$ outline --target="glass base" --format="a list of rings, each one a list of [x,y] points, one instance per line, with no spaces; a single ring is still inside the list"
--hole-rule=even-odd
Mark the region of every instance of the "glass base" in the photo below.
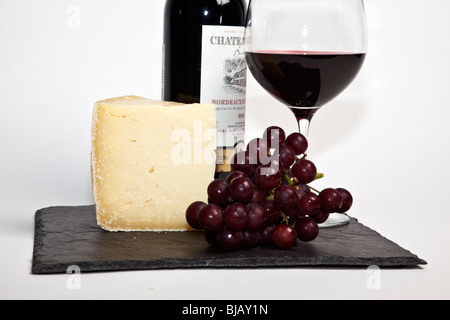
[[[329,218],[325,223],[319,225],[320,229],[329,228],[341,227],[349,224],[351,220],[350,217],[344,214],[331,214]]]

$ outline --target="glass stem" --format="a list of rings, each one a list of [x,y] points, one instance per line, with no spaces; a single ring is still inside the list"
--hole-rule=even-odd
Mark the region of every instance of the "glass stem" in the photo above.
[[[308,119],[300,119],[299,122],[299,132],[303,135],[304,135],[308,140],[309,136],[310,120]]]

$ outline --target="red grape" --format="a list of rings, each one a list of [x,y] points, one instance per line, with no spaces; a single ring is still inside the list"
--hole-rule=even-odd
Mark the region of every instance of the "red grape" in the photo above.
[[[305,137],[305,136],[299,133],[292,133],[286,140],[286,145],[290,146],[295,151],[296,155],[300,155],[305,153],[307,150],[309,146],[308,141]]]
[[[229,183],[231,183],[235,178],[244,177],[248,178],[248,176],[244,173],[240,171],[234,171],[227,175],[226,181]]]
[[[229,187],[229,193],[234,202],[240,202],[244,204],[250,203],[253,197],[254,191],[253,183],[249,179],[244,177],[240,177],[240,178],[233,179]]]
[[[199,223],[202,227],[204,229],[208,231],[218,231],[223,225],[224,218],[222,209],[218,206],[214,204],[210,204],[206,206],[199,212]]]
[[[259,242],[260,234],[260,232],[258,231],[248,231],[248,230],[243,233],[244,242],[243,240],[243,243],[244,247],[248,248],[252,248],[257,246]]]
[[[266,196],[264,191],[263,191],[258,187],[254,185],[254,191],[251,203],[256,203],[262,205],[264,205],[266,201]]]
[[[207,206],[207,204],[203,202],[199,201],[193,203],[187,208],[186,213],[186,219],[189,225],[194,229],[199,230],[203,229],[203,226],[200,224],[199,219],[199,214],[202,209]]]
[[[319,197],[315,193],[309,192],[303,196],[299,199],[298,204],[298,208],[301,215],[304,216],[314,217],[320,213],[320,209],[321,201]]]
[[[210,202],[219,206],[223,206],[229,203],[229,184],[227,181],[218,179],[210,183],[210,184],[207,191]]]
[[[341,195],[336,189],[329,188],[322,191],[319,196],[321,201],[321,211],[324,213],[335,213],[342,207],[343,203],[343,199]]]
[[[297,206],[298,200],[298,196],[296,191],[294,187],[286,185],[280,185],[275,191],[275,193],[274,198],[276,203],[280,206],[281,210],[286,210],[290,209],[298,207]]]
[[[225,223],[230,229],[240,231],[245,229],[247,225],[248,221],[248,212],[246,206],[240,203],[233,203],[226,208],[224,212],[224,219]]]
[[[321,212],[320,213],[312,218],[319,224],[325,223],[329,218],[330,214],[329,213],[325,213]]]
[[[316,179],[317,175],[317,168],[314,163],[308,160],[304,159],[296,162],[292,168],[292,174],[297,178],[300,183],[307,184],[312,182]]]
[[[294,227],[287,224],[280,224],[275,230],[273,234],[272,240],[276,246],[282,249],[289,249],[295,246],[295,245],[297,241],[297,233]]]
[[[268,164],[267,165],[263,165],[257,168],[255,175],[255,184],[263,190],[267,192],[276,188],[281,184],[282,177],[280,172],[277,167],[272,166]]]
[[[315,240],[318,236],[320,231],[319,228],[318,224],[314,219],[310,218],[303,218],[298,221],[296,225],[296,230],[299,241],[300,240],[304,242],[310,242]]]
[[[244,237],[242,232],[229,229],[228,227],[224,226],[218,233],[216,237],[217,244],[221,247],[227,251],[236,251],[240,249],[243,245],[244,243]]]
[[[272,224],[263,229],[260,234],[259,244],[262,246],[269,246],[273,244],[273,234],[275,230],[277,227],[277,225],[273,224]]]
[[[246,206],[247,207],[248,215],[248,219],[247,230],[252,231],[258,231],[262,229],[265,225],[266,223],[266,213],[264,207],[261,205],[253,203],[251,203]]]
[[[341,195],[343,199],[343,204],[341,208],[336,212],[340,213],[346,213],[352,208],[353,204],[353,197],[351,193],[347,190],[342,188],[337,188],[339,189],[336,189]]]
[[[281,213],[279,205],[273,200],[267,200],[265,204],[264,203],[264,208],[266,213],[267,223],[270,224],[275,223],[280,217]]]
[[[286,138],[286,134],[284,130],[281,128],[277,126],[271,126],[264,131],[263,138],[266,142],[267,141],[269,148],[277,148],[285,143]]]
[[[280,163],[281,163],[284,168],[290,168],[294,163],[296,159],[296,154],[295,150],[291,147],[287,145],[282,145],[275,154],[278,154]]]

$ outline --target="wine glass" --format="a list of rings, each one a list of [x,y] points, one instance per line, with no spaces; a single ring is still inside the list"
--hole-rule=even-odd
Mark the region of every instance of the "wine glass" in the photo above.
[[[310,123],[313,117],[320,108],[336,97],[355,79],[363,64],[367,53],[367,25],[363,0],[250,0],[246,24],[245,43],[246,58],[249,69],[259,84],[273,96],[291,109],[298,120],[300,132],[308,139]],[[345,225],[351,220],[347,215],[332,215],[323,227],[333,227]]]

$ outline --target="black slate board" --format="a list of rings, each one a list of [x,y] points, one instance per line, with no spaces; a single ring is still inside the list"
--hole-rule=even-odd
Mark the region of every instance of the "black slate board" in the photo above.
[[[69,266],[76,265],[84,272],[107,272],[129,270],[179,269],[196,268],[267,268],[290,267],[366,267],[374,265],[381,267],[415,267],[427,263],[353,219],[349,225],[339,229],[323,229],[318,239],[312,243],[300,243],[293,249],[285,251],[271,248],[258,248],[230,253],[220,251],[208,245],[201,232],[145,233],[112,233],[104,231],[97,225],[94,205],[81,207],[53,207],[40,210],[36,213],[35,230],[35,239],[32,268],[32,274],[49,274],[66,273]]]

